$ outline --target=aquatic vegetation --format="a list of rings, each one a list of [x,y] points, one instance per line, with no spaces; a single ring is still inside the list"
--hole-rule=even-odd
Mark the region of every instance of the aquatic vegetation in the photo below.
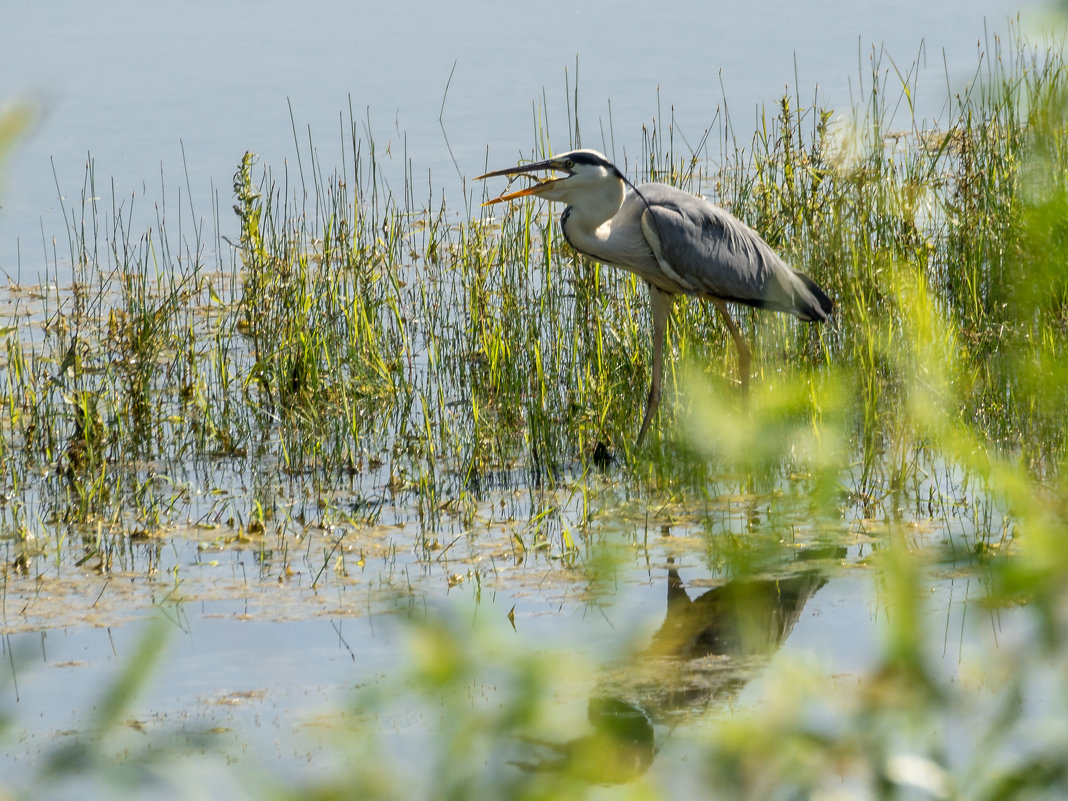
[[[863,797],[1058,798],[1068,782],[1064,727],[1016,746],[1043,708],[1063,708],[1065,651],[1068,277],[1063,235],[1068,214],[1068,72],[1057,50],[1018,42],[998,46],[944,121],[898,120],[886,111],[887,69],[874,61],[867,104],[845,119],[785,96],[744,147],[730,121],[686,153],[659,117],[647,130],[631,179],[665,180],[709,195],[755,227],[836,299],[835,319],[821,330],[743,311],[757,372],[748,409],[732,386],[730,337],[709,307],[680,298],[675,307],[663,406],[645,448],[633,448],[649,368],[646,296],[634,277],[580,258],[561,242],[556,221],[534,201],[458,219],[443,201],[416,206],[410,173],[396,195],[354,120],[342,167],[331,174],[312,148],[280,179],[246,152],[233,174],[233,221],[216,212],[214,241],[178,204],[179,236],[162,200],[156,228],[130,232],[126,199],[102,223],[92,163],[78,208],[66,209],[72,284],[12,288],[0,370],[0,543],[5,634],[56,611],[39,587],[80,572],[168,581],[141,601],[164,607],[200,591],[179,548],[190,542],[210,578],[225,574],[211,555],[251,550],[270,598],[312,608],[331,592],[340,607],[402,609],[411,657],[388,684],[359,691],[336,747],[366,756],[334,776],[265,793],[274,797],[411,797],[407,774],[375,725],[405,704],[434,706],[442,723],[420,755],[437,797],[586,797],[593,765],[618,767],[634,797],[664,797],[690,782],[724,798]],[[621,643],[616,671],[584,681],[593,667],[504,642],[498,629],[463,626],[450,611],[427,607],[403,566],[478,604],[484,591],[552,578],[593,608],[610,600],[629,561],[667,566],[668,616],[649,641]],[[763,666],[829,572],[871,570],[887,616],[874,664],[847,687],[804,666],[774,666],[764,685],[764,702],[712,723],[701,713]],[[932,576],[958,571],[977,576],[984,605],[1019,627],[1019,643],[993,657],[1004,680],[974,711],[975,692],[946,677],[928,651],[924,590]],[[584,737],[547,738],[554,697],[582,698]],[[670,560],[681,554],[700,562],[719,583],[691,600]],[[127,698],[118,684],[100,707],[99,728],[113,731]],[[143,682],[161,635],[151,628],[128,684]],[[655,756],[693,766],[687,778],[647,774]],[[684,743],[664,736],[691,717],[703,722]],[[47,768],[60,776],[85,766],[60,752]],[[357,575],[370,561],[376,565],[375,597]],[[675,684],[668,684],[659,647],[672,652]],[[533,753],[516,745],[515,732],[535,732]],[[106,581],[91,607],[111,602]],[[907,99],[911,77],[894,72]],[[550,147],[539,129],[535,153]]]

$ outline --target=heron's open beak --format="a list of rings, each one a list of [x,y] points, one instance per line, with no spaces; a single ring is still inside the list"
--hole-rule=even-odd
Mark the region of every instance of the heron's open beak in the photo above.
[[[479,176],[474,180],[480,180],[493,177],[507,176],[513,179],[521,176],[536,181],[532,185],[518,191],[508,193],[486,201],[483,205],[490,205],[526,196],[537,195],[545,191],[553,184],[570,176],[571,172],[567,170],[552,158],[544,161],[493,171]],[[550,170],[567,173],[562,178],[542,177],[530,174],[541,170]]]

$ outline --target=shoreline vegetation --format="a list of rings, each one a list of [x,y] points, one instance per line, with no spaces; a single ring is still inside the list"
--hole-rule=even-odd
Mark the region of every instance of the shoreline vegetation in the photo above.
[[[671,322],[664,401],[644,448],[631,449],[650,377],[645,289],[632,277],[573,254],[546,207],[532,201],[456,219],[443,200],[420,208],[411,174],[393,195],[355,118],[337,170],[319,162],[313,145],[281,176],[246,152],[233,175],[234,235],[221,199],[210,229],[160,205],[155,227],[131,231],[131,207],[89,167],[78,204],[64,208],[72,284],[7,288],[0,321],[0,521],[5,633],[46,625],[48,589],[91,573],[104,582],[92,606],[110,601],[109,574],[153,584],[146,606],[181,603],[195,585],[172,543],[189,543],[201,555],[255,552],[260,581],[283,585],[295,571],[313,592],[371,583],[364,565],[428,564],[477,601],[509,564],[539,559],[581,585],[601,568],[604,542],[671,528],[719,578],[768,577],[808,549],[852,554],[831,564],[872,571],[890,611],[879,666],[827,712],[828,684],[806,675],[798,698],[779,698],[701,730],[694,773],[725,798],[801,798],[846,787],[860,798],[1055,798],[1068,784],[1068,738],[1060,724],[1044,739],[1029,736],[1037,713],[1018,704],[1040,664],[1064,666],[1068,494],[1068,70],[1058,49],[998,40],[940,122],[898,119],[912,96],[911,74],[872,62],[868,97],[846,117],[783,96],[751,137],[724,121],[719,154],[707,134],[692,151],[660,117],[647,128],[628,177],[676,184],[728,207],[835,299],[835,319],[819,328],[743,311],[739,321],[752,346],[754,373],[749,409],[738,402],[729,336],[707,304],[681,299]],[[493,762],[493,740],[535,720],[554,689],[536,678],[539,656],[502,654],[453,621],[412,624],[423,653],[392,687],[403,700],[431,703],[443,693],[449,718],[429,759],[446,797],[583,797],[594,791],[564,770],[531,778],[466,763],[464,745]],[[1029,622],[1028,648],[995,655],[1004,681],[968,742],[948,747],[942,735],[975,699],[932,664],[921,622],[926,580],[959,571],[977,576],[983,606]],[[270,797],[404,797],[404,783],[387,760]],[[143,651],[100,711],[101,743],[151,669],[160,631],[149,625]],[[474,709],[464,689],[488,665],[503,675],[500,709]],[[40,781],[71,775],[86,764],[58,751]],[[374,727],[357,725],[337,747],[375,750]],[[383,693],[352,702],[364,712],[402,702]],[[667,792],[646,779],[631,785],[632,797],[660,798]],[[0,705],[0,732],[9,738],[22,711]],[[1061,674],[1047,708],[1063,710],[1068,693]],[[392,586],[382,604],[421,590]],[[460,573],[438,566],[453,547]],[[539,129],[532,158],[551,148]]]

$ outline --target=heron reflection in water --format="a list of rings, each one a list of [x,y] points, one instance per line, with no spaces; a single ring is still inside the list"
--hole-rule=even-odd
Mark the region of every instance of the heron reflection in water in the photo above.
[[[601,682],[588,703],[589,732],[561,743],[523,737],[540,755],[511,763],[527,772],[561,772],[573,778],[599,784],[622,784],[643,775],[654,761],[657,749],[655,724],[672,727],[703,712],[714,701],[741,689],[765,660],[787,639],[809,599],[827,582],[822,563],[841,560],[847,552],[841,547],[803,549],[795,557],[806,566],[794,565],[790,571],[767,577],[748,577],[726,582],[691,597],[674,565],[667,570],[667,600],[664,620],[645,649]]]

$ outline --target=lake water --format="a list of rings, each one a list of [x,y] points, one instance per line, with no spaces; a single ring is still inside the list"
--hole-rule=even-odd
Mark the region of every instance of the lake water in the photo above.
[[[231,178],[244,151],[252,150],[277,171],[295,155],[294,135],[305,146],[310,131],[327,169],[340,164],[341,120],[365,121],[386,167],[410,161],[417,193],[430,182],[459,211],[463,179],[511,162],[534,147],[534,106],[544,100],[555,148],[564,150],[568,140],[566,83],[575,86],[576,61],[583,144],[612,151],[619,160],[640,148],[642,126],[673,114],[678,131],[693,144],[728,111],[743,145],[762,106],[773,107],[789,86],[804,102],[847,111],[861,80],[870,81],[870,55],[884,49],[903,73],[918,62],[917,111],[920,117],[941,118],[949,87],[958,87],[976,72],[980,48],[1006,32],[1020,5],[999,0],[893,3],[846,0],[801,4],[761,0],[726,7],[689,0],[671,0],[648,7],[605,2],[550,2],[523,9],[487,3],[461,5],[313,2],[299,7],[273,0],[219,4],[198,0],[151,11],[131,0],[92,5],[62,0],[46,4],[14,4],[0,29],[0,103],[26,98],[39,107],[39,120],[5,164],[0,192],[0,271],[25,284],[38,280],[53,261],[52,237],[58,238],[62,276],[67,237],[57,198],[63,193],[69,214],[78,209],[87,158],[95,160],[96,195],[109,213],[112,196],[135,211],[135,232],[155,222],[155,206],[168,202],[171,216],[189,188],[196,217],[211,221],[213,191],[220,195],[225,230],[234,230],[230,210]]]
[[[0,269],[11,282],[30,284],[71,275],[60,203],[79,216],[86,162],[94,160],[97,204],[132,206],[135,232],[154,224],[159,213],[209,220],[217,196],[224,230],[231,232],[231,177],[246,149],[279,171],[312,136],[326,169],[338,165],[350,115],[365,123],[383,161],[401,182],[407,160],[416,186],[430,186],[458,212],[471,177],[533,150],[536,111],[543,103],[556,150],[566,146],[569,93],[577,78],[583,143],[630,159],[640,149],[642,125],[672,117],[679,135],[694,143],[729,110],[734,129],[744,143],[765,104],[771,109],[786,90],[832,109],[848,110],[860,81],[870,81],[869,56],[885,49],[881,69],[921,67],[915,99],[919,117],[942,118],[948,93],[975,74],[981,48],[1007,32],[1018,5],[1001,2],[751,2],[726,6],[685,0],[624,8],[617,3],[542,3],[522,9],[504,4],[310,3],[192,2],[151,9],[131,1],[89,5],[69,0],[8,8],[0,34],[0,102],[26,98],[39,109],[37,121],[4,163],[0,193]],[[147,559],[159,580],[123,582],[121,572],[64,596],[53,582],[56,602],[94,610],[79,622],[49,625],[50,609],[27,588],[4,590],[3,703],[21,727],[0,758],[0,784],[20,785],[58,738],[76,738],[91,718],[94,700],[134,651],[141,627],[129,624],[155,603],[176,621],[163,667],[139,705],[133,732],[215,730],[214,752],[194,758],[196,777],[185,790],[224,788],[226,760],[264,760],[292,777],[314,770],[351,690],[394,671],[405,632],[392,621],[437,608],[487,620],[496,636],[521,648],[547,642],[600,666],[626,636],[649,641],[672,606],[664,598],[675,559],[692,598],[708,586],[710,570],[696,548],[676,550],[668,540],[637,548],[638,527],[622,528],[617,545],[627,553],[618,595],[606,606],[590,600],[586,580],[558,563],[534,560],[510,574],[503,562],[480,592],[469,578],[454,582],[470,565],[458,548],[453,562],[389,550],[411,540],[412,531],[390,533],[366,570],[381,572],[401,613],[371,605],[361,585],[310,587],[322,544],[316,540],[284,590],[269,592],[278,582],[251,581],[261,566],[253,550],[201,549],[191,541],[130,555],[129,574],[143,576]],[[878,589],[851,566],[865,555],[861,543],[782,615],[785,644],[769,661],[812,657],[839,676],[866,669],[884,625]],[[986,637],[1001,637],[1000,620],[970,606],[970,578],[945,574],[932,583],[930,645],[953,675],[967,675],[969,649]],[[52,786],[53,797],[108,797],[105,788]],[[168,606],[168,575],[183,574],[182,603]],[[560,690],[582,709],[593,682]]]

